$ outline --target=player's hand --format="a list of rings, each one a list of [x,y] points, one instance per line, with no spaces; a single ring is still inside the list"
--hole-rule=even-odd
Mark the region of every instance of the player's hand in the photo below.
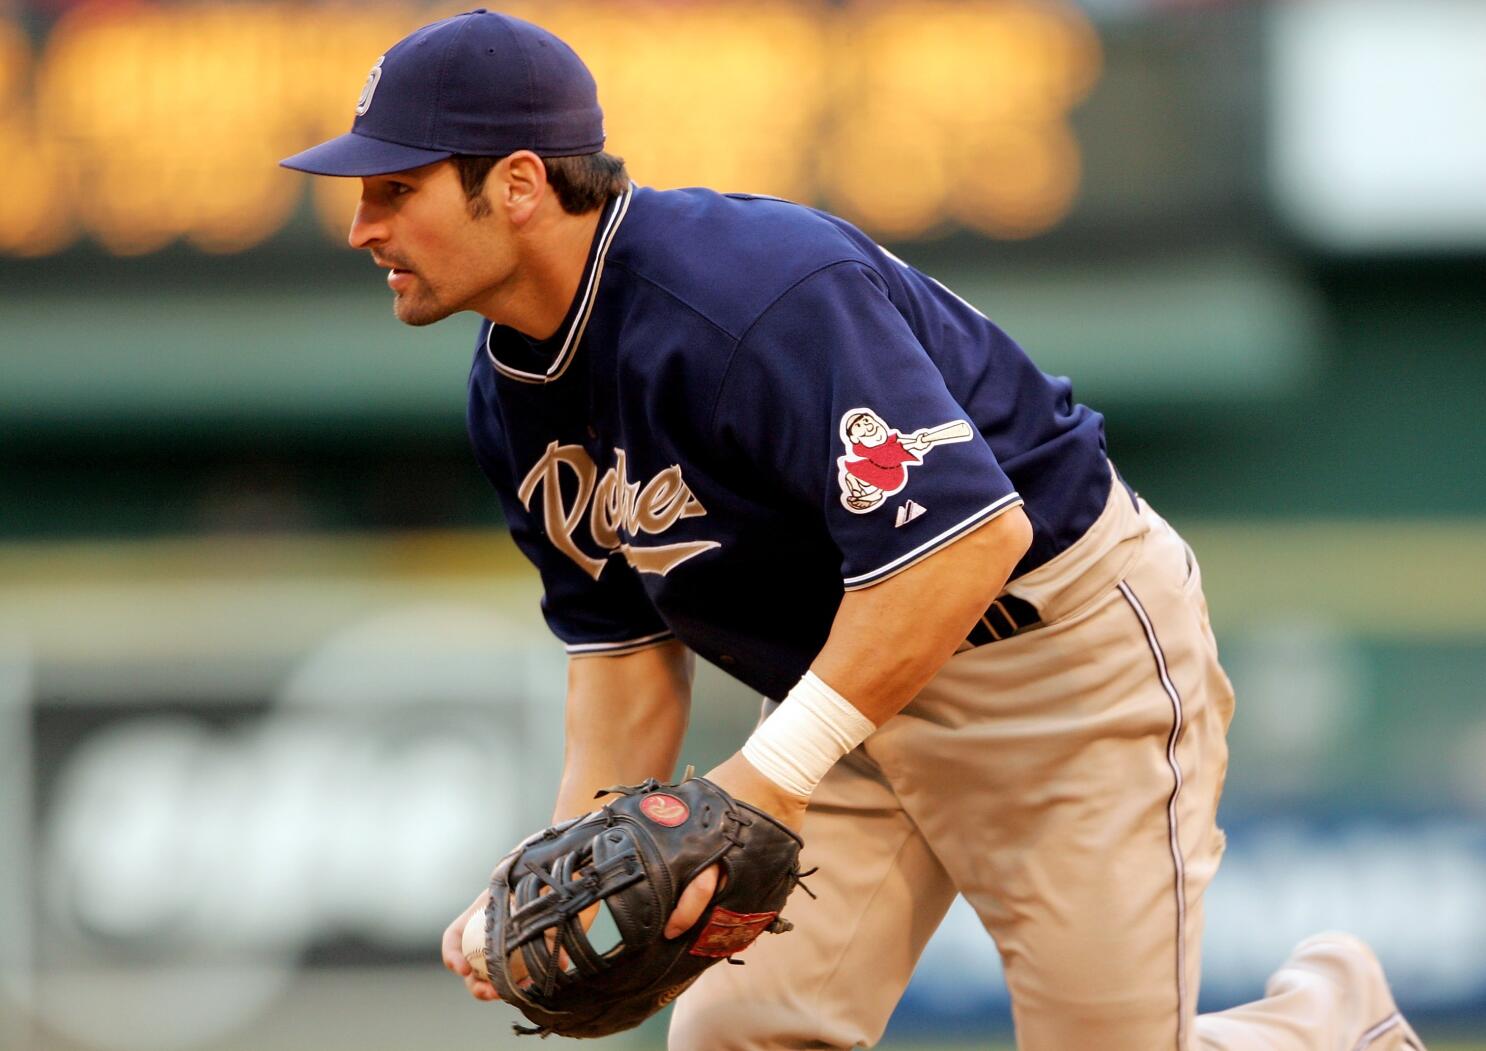
[[[500,1000],[499,994],[492,983],[476,974],[464,955],[462,946],[463,932],[471,916],[478,912],[483,912],[489,899],[488,890],[479,895],[471,905],[446,928],[441,943],[442,957],[445,967],[462,979],[469,992],[478,1000],[487,1001]]]
[[[445,967],[460,977],[471,995],[482,1001],[500,1000],[499,992],[491,982],[475,973],[463,951],[463,933],[471,917],[477,913],[483,913],[489,898],[488,890],[479,895],[471,905],[446,928],[441,942],[442,956]],[[687,885],[665,927],[664,936],[668,939],[678,937],[696,923],[718,889],[721,876],[720,866],[714,864],[705,869]],[[509,965],[512,978],[520,985],[526,978],[523,956],[517,953],[512,955]],[[599,910],[596,904],[578,917],[586,931],[590,928]],[[569,962],[565,950],[559,950],[559,967],[567,968]]]
[[[787,827],[799,833],[809,799],[786,791],[761,774],[738,752],[707,774],[707,778],[736,798],[767,812]],[[714,864],[703,871],[689,883],[683,892],[665,928],[665,938],[675,938],[695,925],[718,888],[720,868]]]
[[[762,774],[738,752],[708,773],[706,778],[725,790],[736,799],[746,802],[764,811],[795,833],[800,833],[809,798],[789,792]]]
[[[665,927],[664,936],[667,940],[676,938],[691,928],[698,920],[719,887],[720,866],[714,863],[700,873],[688,883]]]
[[[475,971],[465,953],[463,941],[464,932],[472,916],[483,913],[489,900],[488,889],[446,929],[442,941],[442,954],[445,967],[461,977],[470,993],[477,999],[485,1001],[500,1000],[500,995],[493,983]],[[524,988],[529,981],[523,954],[518,952],[511,955],[508,964],[508,974],[518,988]],[[571,966],[566,950],[556,946],[556,931],[548,931],[547,938],[549,951],[556,950],[558,954],[558,966],[564,970]],[[579,920],[586,932],[591,927],[600,907],[596,904],[580,913]],[[582,879],[582,869],[574,873],[574,879]],[[542,893],[550,893],[550,888],[544,887]]]

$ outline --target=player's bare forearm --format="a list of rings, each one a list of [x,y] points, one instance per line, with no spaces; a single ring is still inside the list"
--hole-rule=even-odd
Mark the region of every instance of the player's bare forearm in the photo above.
[[[902,709],[944,665],[1002,589],[1032,541],[1032,527],[1021,507],[1015,507],[908,569],[874,586],[844,594],[826,643],[811,670],[878,726]]]
[[[668,778],[675,767],[689,713],[693,660],[690,652],[677,642],[623,656],[577,658],[570,661],[566,712],[564,770],[554,810],[554,823],[593,811],[596,791],[618,784],[635,784],[649,777]],[[472,917],[483,910],[488,897],[483,893],[446,928],[441,945],[445,966],[460,977],[474,998],[487,1001],[499,999],[495,986],[472,969],[464,950],[464,932]],[[592,922],[597,905],[582,918],[585,926]]]
[[[594,810],[594,794],[606,786],[636,784],[650,777],[668,779],[675,769],[689,715],[694,658],[682,644],[673,642],[624,656],[574,658],[569,664],[563,775],[553,815],[556,822]]]
[[[952,655],[1004,585],[1031,542],[1033,529],[1019,506],[1007,512],[907,570],[869,588],[847,593],[838,609],[828,640],[810,669],[875,724],[879,726],[904,707]],[[707,775],[737,797],[757,805],[798,830],[809,798],[789,792],[762,774],[738,752]]]

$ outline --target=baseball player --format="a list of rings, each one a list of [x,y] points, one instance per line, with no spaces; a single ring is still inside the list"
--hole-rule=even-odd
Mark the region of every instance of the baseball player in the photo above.
[[[710,779],[802,831],[815,897],[790,899],[796,933],[751,946],[744,967],[713,967],[677,1001],[669,1043],[675,1051],[869,1047],[879,1038],[925,944],[957,893],[967,897],[1003,956],[1019,1046],[1030,1051],[1420,1049],[1368,948],[1343,933],[1308,938],[1273,976],[1262,1001],[1196,1018],[1203,898],[1224,847],[1216,821],[1233,695],[1216,656],[1196,561],[1182,539],[1115,471],[1106,456],[1103,421],[978,311],[838,218],[784,201],[741,194],[639,189],[608,153],[593,78],[569,47],[537,26],[481,9],[423,27],[376,60],[349,133],[285,160],[288,168],[363,180],[349,242],[387,270],[397,318],[421,326],[466,309],[482,315],[469,380],[468,425],[477,460],[498,492],[516,542],[542,575],[544,617],[570,653],[564,765],[555,816],[586,813],[600,787],[673,775],[687,718],[694,653],[762,693],[766,719]],[[666,930],[674,936],[696,923],[721,877],[711,868],[689,885]],[[458,937],[481,897],[445,933],[444,960],[482,1000],[497,994],[470,974]],[[893,176],[913,180],[917,158],[907,152]]]

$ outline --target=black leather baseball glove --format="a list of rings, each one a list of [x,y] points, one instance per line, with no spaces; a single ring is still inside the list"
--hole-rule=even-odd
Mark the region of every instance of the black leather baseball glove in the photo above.
[[[519,1008],[535,1028],[516,1026],[518,1032],[594,1038],[632,1028],[675,999],[708,967],[743,950],[763,931],[781,933],[792,926],[778,914],[802,874],[797,867],[801,839],[764,812],[738,800],[705,778],[691,778],[673,786],[651,781],[604,792],[620,796],[595,812],[534,834],[504,858],[494,872],[485,917],[485,956],[490,978],[503,1000]],[[688,881],[714,862],[721,864],[720,888],[693,927],[675,939],[663,938],[664,927]],[[603,954],[596,952],[580,921],[580,913],[602,900],[606,905],[622,940]],[[529,978],[517,981],[509,963],[518,952]]]

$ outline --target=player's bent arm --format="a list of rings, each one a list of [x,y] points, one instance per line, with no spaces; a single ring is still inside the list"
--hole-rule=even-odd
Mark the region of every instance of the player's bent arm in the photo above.
[[[1020,505],[1002,514],[919,563],[875,585],[845,593],[826,642],[810,669],[878,727],[900,711],[947,662],[1006,584],[1013,570],[1032,544],[1032,525]]]
[[[621,656],[583,656],[569,659],[563,775],[554,812],[554,822],[593,811],[595,792],[614,785],[633,785],[651,777],[667,781],[674,772],[689,717],[694,658],[681,643],[674,641]]]
[[[798,829],[812,787],[833,760],[902,709],[926,685],[953,654],[1003,587],[1032,542],[1032,526],[1018,505],[913,566],[870,587],[845,593],[827,640],[803,682],[744,748],[707,775],[738,797],[754,803]],[[798,722],[799,733],[786,736],[778,732],[791,723],[769,727],[793,704],[786,718]]]
[[[564,768],[554,812],[554,823],[595,810],[595,793],[606,787],[639,783],[649,777],[668,779],[674,770],[688,720],[694,662],[691,653],[679,643],[673,642],[617,657],[586,656],[572,658],[569,663]],[[445,966],[461,978],[475,999],[489,1001],[500,999],[494,985],[473,972],[463,952],[462,935],[471,916],[484,910],[489,894],[485,891],[445,929],[440,950]],[[592,911],[584,918],[585,926],[592,921]]]

